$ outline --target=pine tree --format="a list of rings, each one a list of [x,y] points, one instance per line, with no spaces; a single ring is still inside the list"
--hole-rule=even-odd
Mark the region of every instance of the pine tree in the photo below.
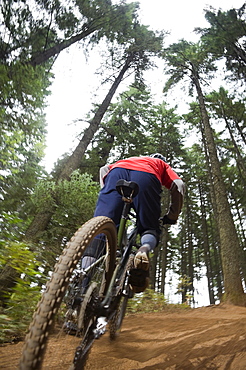
[[[186,76],[190,77],[191,85],[191,89],[195,88],[200,111],[201,122],[201,126],[208,153],[209,166],[211,170],[212,180],[212,184],[214,191],[217,218],[221,247],[221,251],[224,279],[225,299],[232,302],[237,303],[244,304],[244,297],[240,273],[239,250],[239,244],[235,227],[232,216],[228,199],[215,144],[213,130],[212,130],[201,85],[202,74],[206,73],[208,79],[209,73],[215,70],[213,62],[213,57],[197,44],[181,41],[180,43],[171,45],[164,53],[164,57],[167,62],[168,70],[171,76],[167,82],[166,89],[180,81]]]

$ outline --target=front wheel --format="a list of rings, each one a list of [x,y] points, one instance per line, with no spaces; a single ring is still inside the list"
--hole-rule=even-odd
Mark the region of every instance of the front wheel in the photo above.
[[[91,273],[91,279],[90,286],[93,286],[93,291],[89,298],[92,306],[106,293],[115,265],[115,254],[117,242],[117,234],[115,225],[111,219],[103,216],[98,216],[90,220],[81,227],[75,234],[65,248],[56,265],[53,273],[45,291],[42,296],[29,328],[29,332],[26,337],[20,362],[19,370],[31,370],[61,368],[75,368],[74,357],[75,352],[87,330],[83,321],[83,314],[80,315],[80,307],[83,301],[78,295],[81,284],[84,277],[80,267],[81,258],[88,246],[96,236],[103,234],[106,246],[104,254],[100,257],[99,261],[93,268],[93,277]],[[94,319],[92,315],[89,321]],[[67,327],[68,321],[71,327]]]

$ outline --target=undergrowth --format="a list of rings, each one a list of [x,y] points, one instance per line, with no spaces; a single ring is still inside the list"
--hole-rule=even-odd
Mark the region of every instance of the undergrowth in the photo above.
[[[185,304],[172,304],[168,302],[165,298],[163,294],[158,293],[151,289],[147,289],[142,294],[137,294],[131,299],[129,299],[127,309],[127,314],[140,313],[145,313],[165,311],[169,311],[184,310],[191,309],[189,305]]]
[[[11,289],[3,289],[0,293],[1,302],[0,309],[0,343],[12,342],[17,341],[23,338],[31,320],[35,308],[40,298],[40,293],[42,284],[42,274],[39,270],[40,265],[34,252],[31,252],[25,243],[17,242],[10,242],[8,243],[3,243],[0,249],[1,250],[0,259],[0,270],[2,275],[10,268],[15,274],[15,286]]]

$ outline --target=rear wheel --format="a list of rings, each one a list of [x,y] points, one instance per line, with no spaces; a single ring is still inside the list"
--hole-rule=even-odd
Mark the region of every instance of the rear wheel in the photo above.
[[[28,370],[68,368],[75,369],[74,356],[75,351],[83,339],[88,333],[88,328],[94,320],[93,311],[98,302],[105,294],[112,276],[115,264],[115,254],[117,242],[117,235],[115,226],[112,220],[103,216],[99,216],[90,220],[81,227],[75,234],[67,245],[57,264],[45,291],[39,303],[29,328],[29,332],[26,338],[20,362],[20,369],[24,370]],[[85,276],[80,268],[80,264],[81,258],[90,242],[100,234],[104,234],[106,246],[104,254],[98,260],[93,268],[93,275],[88,289],[90,294],[86,294],[86,290],[81,297],[80,292],[81,285]],[[83,299],[86,295],[87,303],[83,305]]]

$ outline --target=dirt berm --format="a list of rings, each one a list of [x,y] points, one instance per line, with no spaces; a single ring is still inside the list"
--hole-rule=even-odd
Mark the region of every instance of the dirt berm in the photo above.
[[[133,370],[137,369],[152,370],[160,370],[164,369],[173,370],[213,369],[228,370],[246,370],[246,308],[222,304],[217,306],[211,306],[188,310],[166,311],[155,313],[128,315],[124,320],[122,330],[116,341],[110,343],[108,333],[96,341],[91,351],[88,363],[87,370],[101,370],[105,369],[120,370]],[[0,369],[16,369],[22,346],[22,342],[17,344],[0,347]],[[60,359],[61,354],[54,351],[54,356]],[[59,369],[63,369],[60,365]]]

